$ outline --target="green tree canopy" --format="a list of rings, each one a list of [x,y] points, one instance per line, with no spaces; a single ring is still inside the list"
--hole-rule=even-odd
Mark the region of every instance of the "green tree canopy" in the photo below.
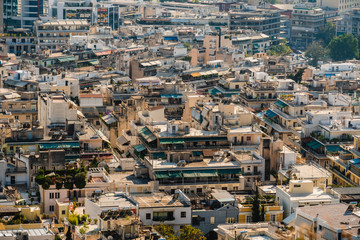
[[[318,65],[318,61],[323,60],[326,58],[327,54],[327,49],[324,48],[320,42],[316,41],[309,45],[305,52],[305,56],[309,58],[310,58],[309,64],[312,66],[316,67]]]
[[[261,220],[260,209],[260,202],[258,188],[256,188],[256,191],[254,199],[252,206],[252,221],[255,223],[259,222]]]
[[[181,228],[180,231],[179,235],[177,235],[177,232],[173,230],[172,226],[163,224],[161,224],[154,227],[157,232],[168,240],[206,240],[206,239],[203,235],[202,231],[190,225],[186,225]]]
[[[180,230],[179,240],[206,240],[206,239],[203,235],[203,234],[201,230],[194,227],[190,225],[183,226]]]
[[[85,187],[86,185],[86,173],[84,172],[80,172],[76,174],[74,179],[74,183],[77,188],[81,189]]]
[[[297,83],[301,83],[303,74],[306,68],[301,68],[295,73],[297,74],[290,74],[286,77],[292,79]]]
[[[350,34],[345,34],[347,35],[342,35],[331,40],[329,44],[329,49],[330,57],[335,61],[343,61],[349,59],[358,58],[359,56],[359,52],[358,41],[354,36]]]
[[[282,41],[280,44],[271,46],[268,52],[266,52],[270,55],[272,55],[281,56],[290,54],[292,51],[289,46],[286,45],[286,41]]]
[[[325,22],[327,23],[323,26],[325,27],[320,28],[319,32],[315,36],[318,41],[322,41],[325,46],[327,46],[335,36],[336,30],[335,24],[331,22]]]

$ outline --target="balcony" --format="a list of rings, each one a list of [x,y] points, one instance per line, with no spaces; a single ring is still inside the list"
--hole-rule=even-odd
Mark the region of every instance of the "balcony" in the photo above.
[[[156,217],[154,216],[152,220],[158,222],[173,221],[176,219],[172,216],[164,217]]]
[[[26,167],[16,167],[14,168],[8,168],[6,169],[6,173],[26,173],[27,171]]]

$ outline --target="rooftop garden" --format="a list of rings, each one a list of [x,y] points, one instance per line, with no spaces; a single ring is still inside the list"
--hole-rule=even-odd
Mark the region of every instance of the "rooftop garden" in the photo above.
[[[44,190],[49,189],[51,185],[55,185],[58,190],[63,188],[71,190],[75,187],[81,189],[85,187],[87,182],[87,172],[84,166],[79,167],[70,168],[63,170],[55,170],[51,171],[42,169],[38,170],[37,176],[36,176],[35,180],[37,184],[41,185]]]

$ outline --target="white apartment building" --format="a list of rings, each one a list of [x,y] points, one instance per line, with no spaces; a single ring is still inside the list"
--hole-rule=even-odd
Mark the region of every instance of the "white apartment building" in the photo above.
[[[191,209],[190,200],[181,190],[176,190],[174,197],[169,195],[153,194],[154,195],[135,196],[134,199],[138,205],[138,213],[143,224],[152,226],[153,225],[161,224],[171,225],[175,231],[179,231],[181,226],[187,225],[191,225]]]
[[[284,212],[284,218],[295,212],[296,208],[306,206],[311,206],[327,204],[332,204],[339,203],[340,199],[336,196],[330,194],[327,189],[322,189],[312,186],[314,185],[313,181],[309,180],[291,180],[288,187],[282,186],[277,186],[276,191],[276,201],[283,206]]]

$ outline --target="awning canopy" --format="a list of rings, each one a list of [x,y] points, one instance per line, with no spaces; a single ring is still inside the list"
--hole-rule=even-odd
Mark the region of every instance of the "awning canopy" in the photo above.
[[[227,137],[215,136],[203,136],[199,137],[194,137],[184,138],[184,141],[187,142],[192,142],[209,141],[228,141]]]
[[[265,113],[265,115],[271,119],[272,119],[276,117],[278,115],[271,110],[269,108]]]
[[[144,151],[145,150],[146,150],[145,146],[141,144],[136,145],[134,147],[135,151],[140,152]]]
[[[66,57],[58,58],[58,59],[60,63],[74,61],[76,60],[75,57],[71,56],[70,57]]]
[[[315,140],[312,141],[308,143],[307,144],[308,147],[314,150],[315,150],[323,146],[321,143]]]
[[[162,138],[164,139],[160,139],[160,144],[182,144],[184,143],[184,139],[182,138]]]
[[[141,129],[140,128],[139,132],[142,137],[148,142],[152,142],[152,141],[156,140],[156,136],[152,133],[148,127],[145,127]]]
[[[39,144],[39,148],[40,150],[51,149],[65,149],[74,148],[78,148],[80,147],[78,142],[55,142],[53,143],[43,143]]]
[[[275,102],[274,105],[280,108],[283,108],[289,106],[287,104],[279,100]]]
[[[173,98],[180,99],[184,96],[181,94],[167,94],[165,95],[161,95],[161,98]]]
[[[111,50],[106,50],[108,51],[103,51],[95,52],[93,53],[97,56],[103,56],[110,55],[111,54]]]
[[[200,73],[197,72],[189,74],[193,77],[199,77],[202,75]]]
[[[200,177],[214,177],[218,176],[217,172],[214,168],[214,170],[185,170],[183,171],[183,175],[185,178]]]
[[[99,64],[99,60],[89,60],[88,62],[92,65],[98,65]]]
[[[241,169],[218,169],[218,174],[224,175],[229,174],[239,174],[243,173],[241,171]]]
[[[157,171],[156,173],[155,171],[155,176],[157,179],[172,178],[181,178],[182,176],[180,171]]]

